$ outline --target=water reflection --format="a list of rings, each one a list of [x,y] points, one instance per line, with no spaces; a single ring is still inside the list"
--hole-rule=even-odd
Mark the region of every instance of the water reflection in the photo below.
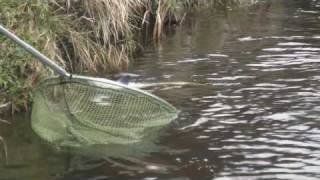
[[[241,12],[231,13],[227,19],[206,18],[203,14],[203,21],[198,24],[193,24],[186,34],[174,36],[164,44],[161,53],[149,53],[137,63],[135,68],[141,69],[150,69],[145,75],[160,77],[154,72],[171,75],[169,79],[157,78],[164,81],[182,80],[211,84],[215,88],[182,88],[173,92],[165,92],[172,103],[179,106],[182,112],[175,129],[166,141],[165,145],[182,148],[189,148],[190,152],[171,157],[173,162],[176,157],[181,164],[179,170],[171,173],[195,179],[200,177],[203,179],[215,177],[219,179],[316,179],[320,178],[319,170],[320,132],[318,120],[320,115],[319,81],[320,42],[319,37],[319,1],[308,2],[304,1],[274,1],[270,0],[259,4],[251,9],[247,15],[238,16]],[[145,62],[149,59],[157,59],[160,66],[152,68]],[[211,25],[219,26],[215,31]],[[169,93],[175,93],[174,97]],[[189,44],[185,43],[187,39]]]
[[[50,155],[51,161],[37,161],[35,167],[42,165],[43,169],[54,169],[55,165],[64,165],[62,169],[50,172],[55,175],[55,179],[178,179],[186,180],[193,179],[216,179],[220,180],[239,179],[320,179],[320,126],[319,122],[320,110],[320,96],[319,92],[320,78],[320,31],[319,14],[320,1],[297,0],[293,1],[277,0],[265,0],[251,8],[232,12],[227,15],[216,16],[208,12],[199,12],[200,20],[191,20],[186,22],[177,33],[168,37],[158,46],[146,50],[144,56],[134,61],[132,72],[142,75],[134,79],[136,85],[142,85],[176,106],[182,111],[179,118],[154,141],[152,146],[137,146],[137,156],[131,157],[135,150],[127,147],[113,148],[118,155],[110,157],[112,149],[98,148],[89,149],[76,155],[65,157]],[[127,151],[129,157],[125,159],[118,157],[124,155],[119,150]],[[169,82],[190,82],[195,84],[190,85]],[[0,167],[0,174],[7,173]]]
[[[24,115],[19,115],[13,120],[11,124],[0,124],[0,134],[4,139],[6,143],[7,152],[5,160],[1,159],[2,153],[2,147],[0,142],[0,178],[5,180],[10,179],[40,180],[47,179],[52,179],[60,172],[64,170],[64,166],[65,156],[59,156],[50,149],[40,143],[40,139],[35,136],[30,127],[29,114]]]

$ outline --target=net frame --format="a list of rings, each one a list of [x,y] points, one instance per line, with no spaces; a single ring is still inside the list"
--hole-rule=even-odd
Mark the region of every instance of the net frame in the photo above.
[[[87,144],[103,144],[114,143],[125,144],[138,141],[143,136],[146,129],[150,132],[154,129],[169,123],[177,117],[178,113],[177,109],[166,101],[148,92],[113,81],[106,79],[89,77],[85,76],[73,75],[72,78],[51,77],[40,82],[36,90],[39,100],[39,93],[42,99],[46,99],[47,103],[46,105],[48,109],[50,109],[51,100],[47,99],[45,92],[47,88],[53,88],[57,86],[72,86],[76,85],[85,86],[97,90],[113,89],[116,93],[118,91],[125,92],[133,96],[142,97],[145,101],[150,102],[150,106],[154,104],[160,108],[161,110],[159,114],[162,117],[157,119],[157,115],[154,116],[150,115],[148,121],[135,126],[131,124],[129,127],[123,126],[112,127],[112,124],[99,124],[91,123],[92,120],[83,121],[82,116],[79,117],[72,108],[72,104],[68,103],[68,94],[64,88],[64,94],[63,103],[65,106],[61,107],[57,112],[63,110],[69,120],[68,122],[63,122],[62,125],[65,129],[61,136],[57,133],[49,130],[50,127],[41,122],[41,113],[33,112],[32,119],[35,119],[32,124],[33,128],[38,135],[49,142],[60,142],[66,139]],[[42,106],[38,103],[37,107]],[[100,137],[108,137],[104,139]],[[55,110],[48,110],[54,112]],[[50,123],[50,120],[46,121]],[[53,116],[53,121],[55,121]]]

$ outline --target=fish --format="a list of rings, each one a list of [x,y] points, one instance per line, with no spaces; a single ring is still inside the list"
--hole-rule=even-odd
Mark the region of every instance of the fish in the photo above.
[[[193,82],[185,82],[181,81],[171,82],[157,82],[147,83],[133,82],[132,79],[139,77],[140,77],[140,75],[131,73],[119,73],[114,76],[116,79],[116,81],[129,86],[132,87],[141,89],[155,87],[166,87],[171,86],[175,87],[190,86],[204,86],[208,84],[204,84]]]
[[[131,73],[118,73],[120,74],[116,74],[115,77],[116,78],[118,79],[116,81],[126,85],[129,85],[130,80],[133,78],[141,77],[139,76],[141,75]]]

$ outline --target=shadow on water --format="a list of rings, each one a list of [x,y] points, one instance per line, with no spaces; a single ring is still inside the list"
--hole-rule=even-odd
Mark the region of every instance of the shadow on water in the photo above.
[[[320,179],[320,127],[319,123],[320,107],[319,89],[320,81],[320,1],[289,0],[265,0],[247,9],[234,11],[223,15],[215,15],[208,11],[196,12],[195,17],[187,21],[172,34],[168,35],[160,44],[146,49],[144,55],[134,61],[131,72],[142,76],[134,78],[134,83],[147,85],[152,84],[148,89],[167,100],[181,110],[179,118],[152,140],[129,146],[90,147],[66,153],[57,153],[40,142],[30,129],[29,122],[25,116],[20,117],[10,126],[0,124],[0,135],[6,140],[8,148],[8,164],[0,164],[0,179],[140,179],[148,180],[165,179],[216,179],[220,180],[237,179]],[[194,85],[174,83],[169,82],[192,82]]]
[[[33,180],[50,179],[60,172],[64,170],[64,161],[65,161],[63,156],[59,156],[47,147],[40,143],[41,141],[31,130],[29,118],[29,114],[20,114],[13,118],[10,124],[0,124],[0,136],[2,136],[6,143],[7,149],[7,153],[6,158],[1,158],[3,154],[0,154],[0,178],[5,180],[10,179],[20,179]],[[0,151],[2,148],[0,143]]]
[[[30,125],[29,114],[18,115],[13,119],[13,123],[6,126],[0,126],[1,137],[3,135],[3,142],[7,142],[6,145],[8,153],[5,158],[1,153],[0,166],[1,179],[24,179],[28,180],[47,179],[74,179],[95,177],[104,179],[110,176],[123,178],[143,173],[152,173],[156,172],[161,174],[165,174],[178,167],[168,164],[162,164],[160,159],[152,157],[152,154],[163,152],[170,154],[178,154],[184,152],[184,150],[175,151],[159,144],[161,134],[166,129],[154,131],[150,136],[146,137],[140,142],[127,145],[116,144],[104,145],[98,145],[79,147],[69,147],[65,148],[52,146],[47,144],[36,135],[31,129]]]

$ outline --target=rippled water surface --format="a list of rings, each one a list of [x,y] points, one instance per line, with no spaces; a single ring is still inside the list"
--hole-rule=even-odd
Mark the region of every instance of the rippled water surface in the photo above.
[[[207,179],[227,180],[232,179],[246,180],[251,179],[320,179],[320,0],[266,0],[246,10],[235,11],[225,15],[213,15],[209,12],[199,12],[197,18],[186,21],[175,33],[171,32],[161,43],[146,49],[143,56],[134,60],[131,72],[141,75],[133,80],[133,85],[145,85],[147,89],[164,98],[181,110],[180,117],[170,125],[154,143],[162,147],[159,151],[153,151],[142,156],[124,158],[102,158],[98,152],[90,151],[97,157],[89,156],[56,154],[44,145],[39,144],[37,139],[29,137],[20,131],[29,125],[21,125],[4,134],[8,141],[9,157],[15,163],[0,167],[0,179],[55,179],[59,180],[82,179],[98,180],[105,179],[138,179],[149,180],[168,179],[172,180]]]

